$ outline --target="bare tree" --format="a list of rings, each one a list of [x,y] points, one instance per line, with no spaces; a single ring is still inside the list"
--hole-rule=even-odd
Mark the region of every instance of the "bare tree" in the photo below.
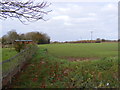
[[[7,33],[9,43],[13,43],[12,44],[15,42],[13,41],[19,38],[19,36],[15,30],[12,30]]]
[[[45,11],[45,8],[48,7],[49,7],[50,3],[48,4],[47,2],[35,3],[34,1],[30,0],[25,2],[18,0],[19,1],[15,0],[4,0],[0,1],[0,19],[14,18],[18,18],[21,22],[25,24],[25,22],[32,22],[40,20],[40,19],[45,20],[43,17],[45,15],[49,13],[50,11],[51,13],[51,10]]]

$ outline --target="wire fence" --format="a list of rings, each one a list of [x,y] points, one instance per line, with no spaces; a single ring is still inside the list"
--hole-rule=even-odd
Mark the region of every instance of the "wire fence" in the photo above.
[[[11,83],[12,77],[19,72],[20,72],[23,67],[27,62],[28,60],[32,59],[33,56],[36,52],[38,48],[37,46],[32,46],[22,51],[13,57],[9,59],[4,61],[1,63],[0,64],[1,66],[2,64],[2,79],[1,83],[2,81],[2,86],[4,86],[8,84],[9,83]]]

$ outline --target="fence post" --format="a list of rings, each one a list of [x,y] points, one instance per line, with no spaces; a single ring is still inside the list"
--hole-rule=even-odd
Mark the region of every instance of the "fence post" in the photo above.
[[[13,70],[10,70],[10,85],[11,83],[11,77],[12,79],[11,75],[11,71]],[[11,59],[10,62],[10,66],[12,66],[11,63]],[[10,67],[10,69],[11,69],[11,68]]]
[[[3,63],[2,61],[2,65],[6,63],[8,63],[10,67],[5,70],[3,74],[2,72],[3,75],[2,82],[3,80],[7,82],[7,83],[5,84],[10,83],[11,85],[12,79],[12,75],[13,77],[16,73],[21,71],[21,67],[23,66],[25,62],[32,58],[32,57],[35,53],[37,49],[36,46],[32,46],[31,48],[28,48],[23,51],[19,53],[13,57],[9,59],[4,61]],[[6,80],[7,78],[7,81]]]
[[[19,73],[21,71],[20,64],[19,64],[18,65]],[[18,62],[19,63],[20,59],[20,57],[19,55]]]

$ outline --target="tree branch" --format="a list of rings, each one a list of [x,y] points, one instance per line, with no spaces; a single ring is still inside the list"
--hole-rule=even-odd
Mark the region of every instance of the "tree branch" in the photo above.
[[[4,1],[0,2],[0,18],[2,19],[6,19],[10,17],[13,18],[18,18],[22,23],[27,22],[32,22],[40,20],[40,19],[46,21],[43,19],[44,15],[49,14],[47,13],[51,12],[51,10],[47,11],[44,10],[43,12],[43,8],[44,9],[48,7],[49,7],[50,4],[46,3],[48,2],[43,2],[34,4],[34,2],[30,0],[26,2],[23,2],[15,0],[2,0]]]

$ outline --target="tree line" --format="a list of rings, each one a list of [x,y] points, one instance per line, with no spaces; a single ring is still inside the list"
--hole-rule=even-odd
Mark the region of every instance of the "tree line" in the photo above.
[[[12,44],[13,44],[15,40],[33,40],[34,43],[39,44],[49,44],[50,42],[50,38],[46,33],[36,32],[30,32],[23,34],[19,34],[14,30],[10,30],[12,31],[7,32],[7,34],[1,37],[1,41],[3,45]]]

